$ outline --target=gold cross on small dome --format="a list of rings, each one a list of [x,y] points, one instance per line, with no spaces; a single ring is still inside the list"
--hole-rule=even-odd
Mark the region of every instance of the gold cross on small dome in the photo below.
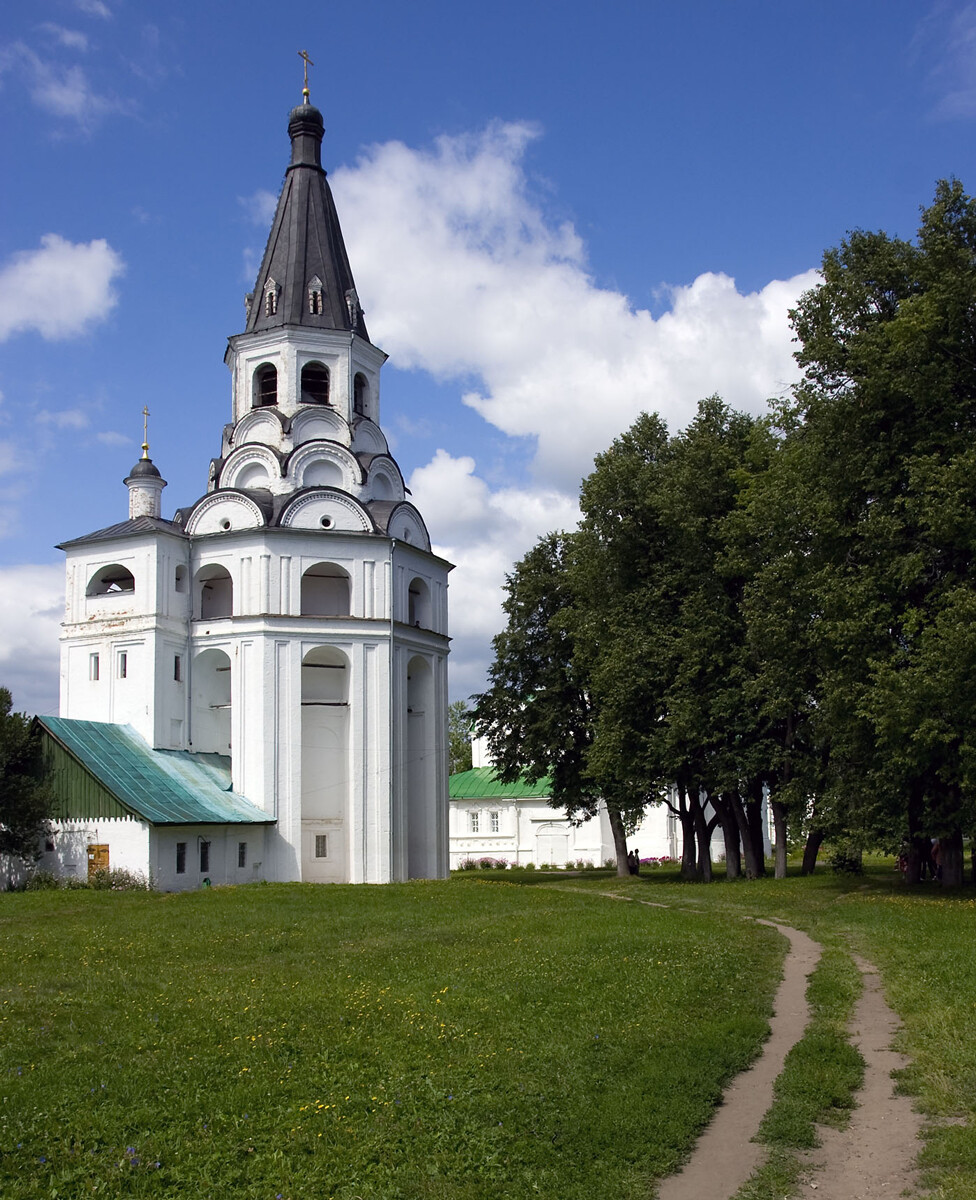
[[[298,52],[299,57],[303,58],[304,66],[304,76],[303,99],[306,104],[309,103],[310,95],[308,84],[308,67],[315,65],[309,56],[307,51],[303,49]]]

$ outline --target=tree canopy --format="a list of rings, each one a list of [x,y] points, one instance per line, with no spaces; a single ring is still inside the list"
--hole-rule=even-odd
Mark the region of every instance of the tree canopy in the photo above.
[[[842,833],[892,849],[910,843],[920,854],[930,836],[941,837],[947,883],[961,880],[962,836],[976,825],[976,205],[957,182],[941,182],[913,241],[856,231],[823,256],[822,283],[801,298],[792,316],[803,380],[761,420],[732,411],[715,396],[703,401],[687,430],[671,435],[658,417],[644,414],[600,456],[581,490],[582,521],[575,532],[549,535],[518,565],[508,582],[507,629],[497,637],[490,684],[476,712],[503,777],[553,775],[553,800],[575,815],[591,812],[600,796],[624,820],[649,803],[669,803],[683,823],[686,874],[708,878],[709,822],[722,825],[731,872],[741,843],[751,874],[763,869],[750,835],[762,797],[768,797],[776,827],[777,873],[784,872],[788,825],[818,838]]]

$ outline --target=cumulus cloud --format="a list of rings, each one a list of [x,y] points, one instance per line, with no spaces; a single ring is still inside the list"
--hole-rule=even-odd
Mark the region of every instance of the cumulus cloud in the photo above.
[[[698,400],[716,392],[735,407],[756,413],[797,378],[787,311],[819,279],[814,270],[743,295],[729,276],[712,272],[665,288],[671,307],[658,317],[631,304],[625,295],[597,286],[588,270],[584,245],[571,224],[549,220],[524,167],[525,154],[540,131],[530,123],[495,123],[481,133],[441,138],[423,151],[396,142],[370,147],[353,167],[339,169],[331,176],[358,289],[366,304],[371,333],[400,367],[419,368],[466,388],[461,399],[504,435],[520,458],[527,440],[533,449],[527,478],[517,487],[492,488],[479,474],[476,459],[441,452],[411,477],[410,486],[441,553],[459,564],[451,579],[454,691],[481,686],[480,675],[488,659],[487,639],[500,628],[499,589],[507,570],[545,531],[574,525],[579,482],[599,453],[644,410],[659,412],[676,431],[693,417]]]
[[[64,610],[64,570],[61,564],[47,565],[24,565],[0,569],[0,626],[4,630],[0,642],[0,682],[12,692],[15,710],[56,715],[58,708],[59,636]]]
[[[102,238],[85,243],[72,243],[54,233],[42,236],[40,249],[18,252],[0,267],[0,342],[15,334],[32,330],[51,340],[78,336],[110,312],[117,300],[113,285],[124,270],[123,258]]]
[[[515,561],[527,552],[541,534],[550,529],[572,528],[579,516],[575,498],[552,489],[509,487],[493,490],[475,474],[475,460],[469,456],[455,457],[440,449],[429,464],[415,470],[408,479],[413,501],[428,520],[434,535],[433,551],[456,565],[450,577],[451,627],[455,638],[451,658],[452,692],[464,697],[483,687],[490,639],[502,626],[500,586]]]

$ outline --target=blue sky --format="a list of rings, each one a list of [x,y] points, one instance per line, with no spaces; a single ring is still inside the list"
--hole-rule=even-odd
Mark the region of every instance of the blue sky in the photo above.
[[[452,578],[453,695],[465,696],[482,685],[504,572],[545,530],[573,522],[578,482],[598,453],[645,408],[658,410],[678,429],[711,391],[755,413],[794,379],[787,312],[828,248],[856,226],[910,236],[938,178],[954,175],[971,187],[976,99],[976,3],[819,2],[551,3],[501,0],[483,7],[436,2],[146,4],[137,0],[14,0],[0,16],[0,122],[6,166],[0,204],[0,676],[18,707],[56,711],[60,560],[54,544],[126,517],[125,475],[140,452],[142,405],[150,406],[152,455],[165,476],[164,515],[200,496],[230,408],[229,377],[222,360],[226,337],[238,331],[288,156],[287,113],[301,97],[300,47],[310,51],[312,99],[326,115],[325,157],[372,338],[392,356],[383,377],[382,421],[438,548],[459,565]]]

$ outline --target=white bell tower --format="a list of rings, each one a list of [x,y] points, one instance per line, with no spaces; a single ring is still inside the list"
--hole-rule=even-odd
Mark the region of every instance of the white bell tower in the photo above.
[[[232,376],[232,422],[224,428],[220,454],[210,462],[207,492],[168,521],[160,517],[161,475],[145,453],[129,474],[129,521],[63,545],[68,554],[68,606],[64,629],[62,716],[131,722],[152,746],[230,756],[234,790],[277,819],[264,876],[284,880],[378,882],[447,873],[447,563],[433,554],[424,521],[410,501],[380,426],[380,373],[387,356],[370,342],[321,156],[323,120],[306,93],[289,118],[291,158],[242,333],[230,337],[225,359]],[[100,655],[114,665],[124,639],[140,638],[136,687],[126,659],[126,704],[106,699]]]

